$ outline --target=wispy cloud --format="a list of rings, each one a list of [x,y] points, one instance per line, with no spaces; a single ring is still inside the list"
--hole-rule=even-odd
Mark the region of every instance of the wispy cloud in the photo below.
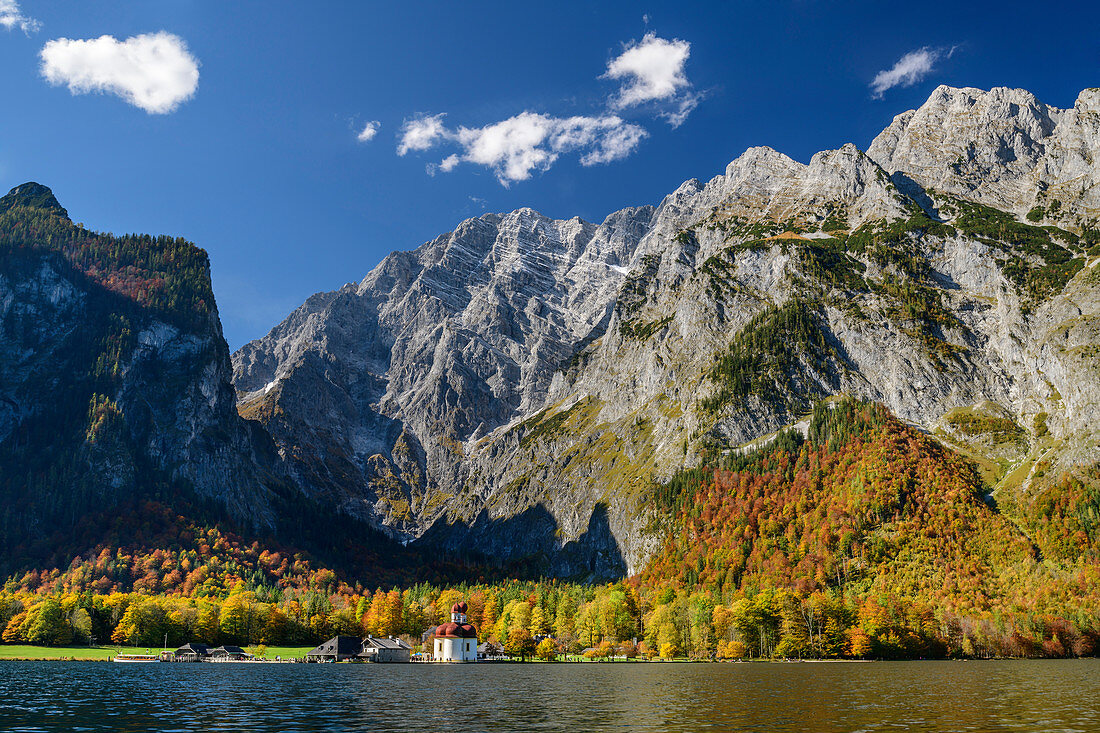
[[[40,22],[25,15],[16,0],[0,0],[0,26],[4,26],[8,30],[18,27],[29,36],[30,34],[39,30],[41,26]]]
[[[685,71],[686,63],[690,55],[690,42],[678,39],[669,40],[661,38],[651,31],[643,37],[642,41],[628,45],[621,54],[609,62],[603,78],[622,81],[621,88],[609,100],[610,108],[619,110],[640,105],[655,103],[666,103],[669,107],[657,113],[677,128],[698,104],[701,95],[693,91]]]
[[[908,52],[902,56],[892,68],[879,71],[870,84],[873,98],[881,99],[886,91],[895,87],[909,87],[919,82],[932,72],[936,63],[943,58],[948,58],[955,52],[955,47],[948,49],[925,47]]]
[[[380,128],[380,123],[377,121],[371,121],[366,123],[362,130],[357,136],[357,140],[360,142],[368,142],[374,138]]]
[[[162,31],[157,33],[140,35],[121,41],[107,35],[88,40],[57,39],[48,42],[41,51],[41,73],[52,85],[66,84],[73,95],[93,92],[113,94],[150,114],[164,114],[172,112],[196,93],[199,78],[198,61],[190,54],[184,41],[175,35]]]
[[[526,111],[507,119],[482,127],[460,127],[452,130],[442,124],[442,114],[406,121],[398,147],[398,154],[403,155],[411,150],[426,150],[439,145],[453,145],[460,149],[429,168],[429,172],[449,172],[464,162],[490,168],[503,186],[530,178],[534,172],[547,170],[564,154],[579,153],[581,166],[591,166],[619,160],[631,154],[647,133],[643,128],[614,115],[578,116],[562,118]]]
[[[623,118],[624,110],[636,108],[643,114],[664,118],[674,127],[679,126],[699,103],[701,95],[694,91],[685,74],[685,64],[690,55],[690,45],[687,41],[663,39],[649,32],[641,41],[627,45],[619,56],[611,60],[601,78],[620,81],[620,89],[591,113],[566,117],[528,111],[479,127],[460,126],[451,128],[444,122],[445,114],[421,115],[404,121],[398,134],[396,152],[400,157],[415,151],[451,148],[447,155],[427,165],[429,175],[451,172],[463,163],[489,168],[503,186],[530,179],[535,173],[546,171],[566,155],[573,154],[582,166],[594,166],[621,160],[633,154],[649,133],[641,125]]]
[[[431,148],[448,135],[442,121],[445,115],[441,113],[433,116],[424,116],[407,120],[402,124],[397,151],[398,156],[403,156],[412,151],[423,151]]]

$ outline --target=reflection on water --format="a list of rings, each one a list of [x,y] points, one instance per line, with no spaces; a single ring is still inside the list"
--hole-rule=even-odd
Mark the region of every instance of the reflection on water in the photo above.
[[[467,730],[780,731],[1100,731],[1100,660],[1046,661],[772,664],[557,664],[436,666],[432,665],[123,665],[70,662],[0,662],[0,731],[220,731],[253,730],[306,731],[436,731],[461,723]]]

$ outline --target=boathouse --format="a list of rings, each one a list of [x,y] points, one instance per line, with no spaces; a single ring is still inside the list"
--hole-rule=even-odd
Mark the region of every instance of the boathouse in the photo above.
[[[209,655],[212,661],[237,661],[245,659],[249,656],[242,648],[235,646],[223,645],[210,651]]]
[[[306,662],[336,662],[349,660],[357,657],[363,652],[363,640],[357,637],[345,636],[335,636],[307,653]]]
[[[191,642],[180,647],[175,651],[174,658],[176,662],[197,662],[205,660],[210,654],[209,647],[204,644]]]

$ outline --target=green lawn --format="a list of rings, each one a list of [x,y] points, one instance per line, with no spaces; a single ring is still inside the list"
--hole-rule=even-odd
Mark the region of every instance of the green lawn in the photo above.
[[[73,647],[53,647],[22,645],[5,645],[0,645],[0,660],[11,659],[32,659],[36,660],[55,659],[69,659],[106,661],[117,653],[142,654],[149,652],[156,653],[161,650],[149,650],[143,647],[89,647],[85,646]]]
[[[119,653],[132,654],[159,653],[161,649],[150,649],[143,647],[89,647],[85,646],[73,647],[51,647],[24,645],[12,645],[2,644],[0,648],[0,660],[19,659],[44,660],[57,659],[71,659],[105,661]],[[283,659],[304,657],[312,647],[267,647],[266,659],[273,660],[278,656]]]
[[[314,648],[313,646],[301,647],[284,647],[268,646],[264,657],[269,660],[274,660],[277,655],[283,659],[300,658],[305,656],[307,652]]]

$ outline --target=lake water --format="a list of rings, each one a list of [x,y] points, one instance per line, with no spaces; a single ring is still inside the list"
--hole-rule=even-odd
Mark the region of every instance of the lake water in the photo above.
[[[422,665],[300,665],[168,664],[132,665],[79,662],[0,662],[0,730],[7,731],[369,731],[438,731],[458,725],[469,731],[685,731],[708,730],[735,731],[1100,731],[1100,660],[982,662],[662,664],[658,663]]]

